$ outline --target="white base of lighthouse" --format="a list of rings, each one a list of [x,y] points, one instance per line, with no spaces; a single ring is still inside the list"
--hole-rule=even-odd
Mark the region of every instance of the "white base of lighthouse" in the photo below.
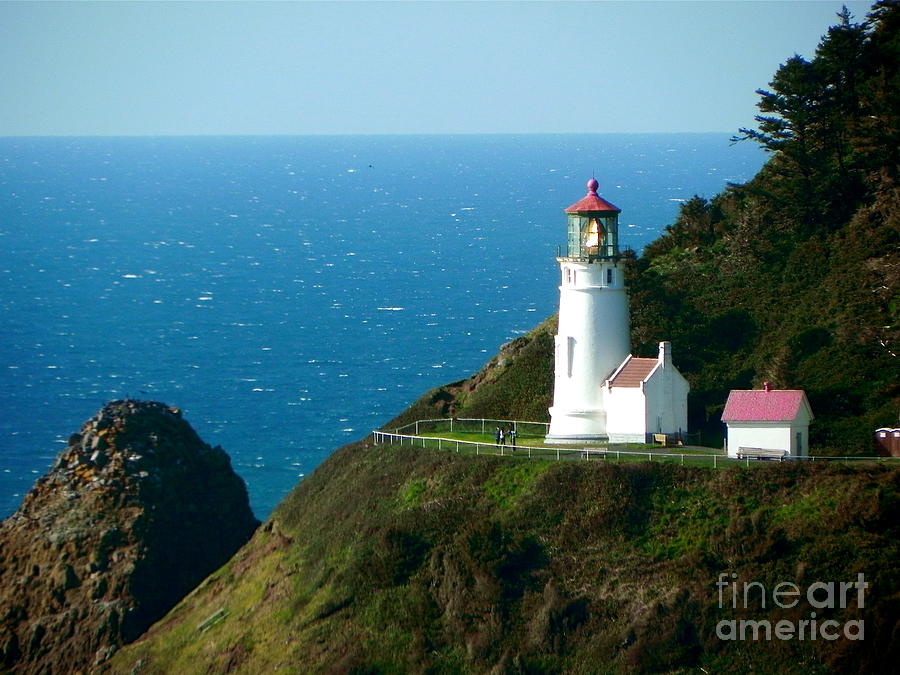
[[[586,442],[603,442],[608,440],[606,433],[606,413],[604,409],[572,410],[561,411],[554,406],[549,409],[551,417],[550,433],[544,438],[546,444],[568,444]],[[554,429],[563,431],[565,433],[553,433]]]
[[[545,441],[551,444],[560,444],[607,441],[607,413],[603,396],[603,384],[630,353],[630,337],[627,294],[624,281],[624,266],[614,259],[590,261],[571,258],[558,258],[561,270],[559,325],[555,341],[555,372],[553,405],[549,410],[551,421]]]

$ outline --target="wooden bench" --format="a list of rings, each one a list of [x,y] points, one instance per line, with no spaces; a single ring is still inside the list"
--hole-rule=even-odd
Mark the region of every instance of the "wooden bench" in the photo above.
[[[739,447],[737,454],[738,459],[749,459],[774,460],[783,461],[788,453],[782,449],[774,449]]]
[[[683,445],[681,439],[674,435],[657,433],[653,434],[653,442],[664,447],[674,447]]]

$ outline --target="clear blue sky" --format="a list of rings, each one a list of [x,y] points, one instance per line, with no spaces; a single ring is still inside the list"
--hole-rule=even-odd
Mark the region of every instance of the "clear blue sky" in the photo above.
[[[828,1],[608,1],[594,2],[0,2],[0,135],[297,134],[735,131],[752,123],[757,88],[766,87],[778,65],[795,53],[809,57],[844,3],[861,21],[871,3]]]

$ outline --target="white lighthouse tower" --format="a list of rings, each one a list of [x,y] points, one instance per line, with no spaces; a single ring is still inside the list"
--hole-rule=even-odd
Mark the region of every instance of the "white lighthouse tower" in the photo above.
[[[550,443],[566,443],[608,439],[607,414],[602,386],[630,354],[630,331],[627,293],[618,240],[618,216],[621,210],[598,195],[598,182],[593,178],[587,182],[588,193],[584,198],[565,209],[568,221],[566,256],[557,258],[561,271],[560,299],[558,332],[555,338],[555,373],[553,406],[549,409],[551,421],[546,441]]]

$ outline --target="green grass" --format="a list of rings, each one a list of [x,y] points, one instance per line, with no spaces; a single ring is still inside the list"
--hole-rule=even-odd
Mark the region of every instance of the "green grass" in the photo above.
[[[724,529],[727,525],[727,513],[717,504],[708,490],[700,486],[696,488],[676,488],[655,493],[653,506],[656,514],[641,543],[645,551],[655,560],[675,560],[703,552],[712,532]]]
[[[395,502],[398,509],[407,509],[416,507],[421,504],[421,498],[426,489],[426,481],[421,478],[414,478],[404,485],[401,489]]]
[[[795,495],[792,500],[783,502],[774,507],[772,517],[773,523],[792,522],[819,522],[833,512],[840,494],[834,491],[842,489],[840,485],[833,486],[818,486],[808,492]]]
[[[507,463],[497,468],[489,480],[483,484],[483,490],[501,509],[508,510],[512,508],[537,477],[547,469],[549,464],[545,462],[530,462],[524,459],[512,459]]]
[[[665,448],[657,445],[647,444],[610,445],[606,444],[563,444],[548,447],[543,436],[519,436],[515,448],[510,445],[497,445],[493,434],[489,433],[458,431],[450,432],[437,431],[421,434],[414,442],[406,438],[405,443],[412,443],[424,448],[437,449],[466,455],[481,454],[491,454],[534,459],[554,460],[561,459],[573,460],[630,462],[659,461],[695,467],[711,468],[717,466],[747,465],[745,461],[731,460],[712,448],[692,447]],[[606,454],[580,454],[586,449]],[[758,466],[760,462],[749,462],[750,467]]]
[[[465,455],[499,455],[556,461],[557,459],[617,462],[642,462],[647,461],[671,463],[698,468],[717,468],[740,467],[751,469],[758,469],[778,462],[729,458],[718,449],[700,446],[664,447],[653,444],[561,444],[548,447],[543,436],[526,436],[518,438],[515,449],[510,445],[497,446],[493,434],[461,431],[447,432],[422,433],[416,440],[405,439],[404,443],[424,448],[444,450]],[[871,469],[883,465],[900,464],[900,458],[874,458],[870,460],[831,460],[853,466],[859,469]],[[590,453],[582,456],[582,451],[587,449],[605,454]]]

